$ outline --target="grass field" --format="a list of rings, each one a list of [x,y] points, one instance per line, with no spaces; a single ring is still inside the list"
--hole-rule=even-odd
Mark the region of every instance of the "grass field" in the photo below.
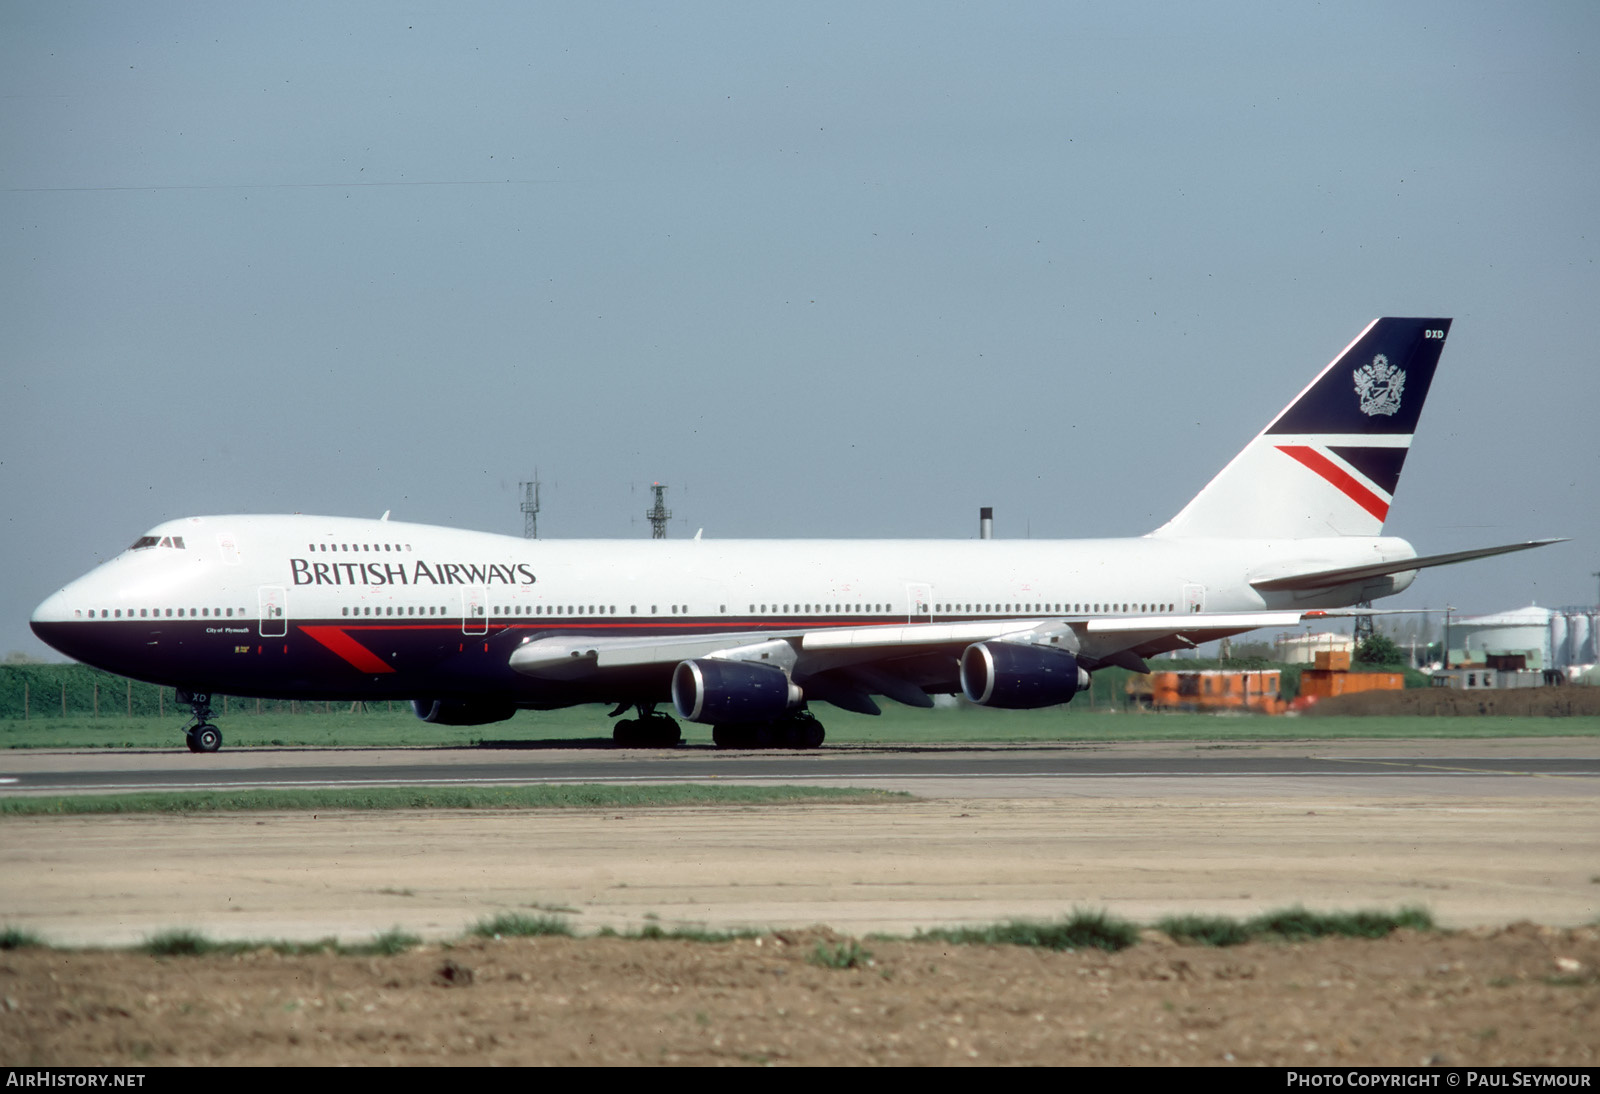
[[[959,708],[924,710],[891,707],[879,718],[822,709],[830,744],[892,744],[971,742],[1253,741],[1376,738],[1600,737],[1600,717],[1536,718],[1496,717],[1326,717],[1312,718],[1132,713],[1057,708],[1037,711],[993,711]],[[267,747],[440,747],[529,748],[544,742],[609,742],[612,724],[602,706],[551,712],[521,712],[511,720],[479,727],[442,727],[420,722],[399,704],[391,714],[302,713],[297,715],[236,712],[218,718],[226,748]],[[117,717],[0,720],[0,748],[150,748],[183,750],[182,718]],[[711,728],[684,722],[685,739],[689,745],[709,745]]]
[[[500,810],[690,806],[750,806],[831,803],[884,803],[911,799],[906,793],[871,790],[798,786],[734,786],[695,784],[644,785],[566,784],[504,787],[435,787],[265,788],[234,791],[157,792],[0,798],[0,817],[159,813],[184,815],[268,811],[360,811],[401,809]]]

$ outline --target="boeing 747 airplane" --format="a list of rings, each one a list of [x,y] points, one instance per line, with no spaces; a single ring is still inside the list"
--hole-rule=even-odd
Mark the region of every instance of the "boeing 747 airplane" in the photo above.
[[[814,703],[876,715],[878,698],[928,708],[935,694],[960,692],[975,704],[1014,709],[1066,704],[1105,665],[1144,671],[1146,657],[1267,626],[1283,627],[1406,590],[1420,569],[1553,543],[1538,540],[1428,556],[1381,532],[1452,321],[1387,317],[1374,321],[1173,518],[1143,537],[1072,541],[713,541],[542,541],[392,521],[297,515],[211,516],[169,520],[136,539],[129,549],[48,597],[31,619],[38,637],[68,656],[125,676],[173,687],[194,712],[186,738],[193,752],[214,752],[222,742],[209,705],[211,694],[314,700],[408,699],[424,721],[461,726],[499,722],[517,711],[612,703],[619,744],[665,746],[681,741],[679,723],[657,707],[670,703],[680,718],[709,725],[718,746],[814,748],[825,738]]]

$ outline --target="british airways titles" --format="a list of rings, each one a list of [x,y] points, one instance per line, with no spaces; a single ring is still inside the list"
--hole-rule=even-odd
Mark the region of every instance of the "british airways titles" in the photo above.
[[[364,562],[325,562],[291,557],[290,562],[294,585],[481,585],[532,585],[537,579],[527,564],[459,563],[436,563],[432,565],[420,560],[412,563]]]

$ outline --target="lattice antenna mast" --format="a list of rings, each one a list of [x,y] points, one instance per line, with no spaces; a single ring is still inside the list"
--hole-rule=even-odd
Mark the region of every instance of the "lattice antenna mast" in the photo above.
[[[654,496],[654,506],[645,514],[652,526],[652,539],[667,539],[667,525],[672,516],[671,511],[666,508],[665,499],[667,485],[658,482],[651,485]]]
[[[530,539],[537,539],[537,516],[540,509],[540,483],[536,467],[533,481],[519,483],[522,493],[521,510],[525,516],[524,537]]]
[[[1357,648],[1364,643],[1374,637],[1375,633],[1374,617],[1370,615],[1359,615],[1354,617],[1353,639]],[[1369,599],[1356,602],[1358,608],[1371,609],[1372,603]]]

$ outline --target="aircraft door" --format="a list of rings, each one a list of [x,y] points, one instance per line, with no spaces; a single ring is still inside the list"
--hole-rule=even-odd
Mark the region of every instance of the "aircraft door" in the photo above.
[[[907,584],[908,614],[908,621],[912,623],[924,623],[932,621],[932,593],[931,586],[924,584]]]
[[[1205,586],[1197,584],[1186,584],[1184,588],[1184,607],[1187,612],[1195,613],[1204,612]]]
[[[258,634],[263,637],[285,637],[287,630],[287,588],[276,586],[261,586],[259,590],[259,611]]]
[[[487,603],[488,597],[486,588],[478,587],[471,587],[463,592],[463,614],[462,623],[463,633],[473,635],[483,635],[487,633],[488,625]]]

